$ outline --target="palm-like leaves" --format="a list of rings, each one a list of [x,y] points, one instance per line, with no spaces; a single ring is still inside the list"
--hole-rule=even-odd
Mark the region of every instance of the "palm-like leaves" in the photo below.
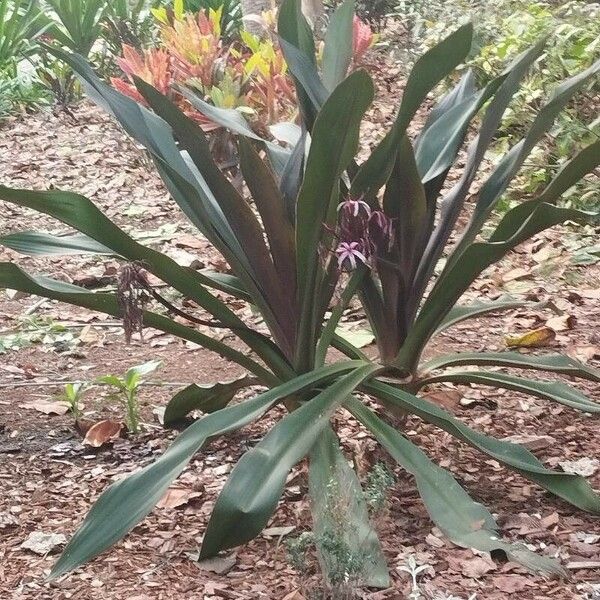
[[[599,164],[598,144],[588,147],[566,164],[538,198],[509,210],[488,240],[477,239],[484,221],[537,140],[549,128],[558,111],[586,80],[598,72],[599,64],[566,81],[541,110],[525,140],[513,147],[484,183],[471,221],[427,296],[424,292],[453,230],[486,151],[522,76],[543,50],[543,41],[523,54],[485,88],[478,91],[469,72],[431,112],[417,138],[411,142],[406,131],[426,95],[464,60],[471,46],[472,26],[463,26],[420,59],[409,77],[394,125],[365,162],[356,164],[360,122],[373,97],[373,83],[363,70],[347,77],[350,0],[338,9],[326,38],[322,79],[318,70],[313,37],[296,0],[285,0],[278,17],[281,43],[298,91],[302,127],[278,127],[289,144],[285,147],[257,135],[239,112],[212,107],[190,94],[194,106],[238,136],[241,171],[255,206],[242,196],[213,161],[203,131],[166,98],[142,81],[135,82],[153,113],[100,81],[81,57],[52,50],[79,74],[90,97],[111,112],[131,136],[147,149],[169,191],[186,216],[229,262],[233,276],[194,272],[131,239],[84,197],[60,191],[34,192],[0,187],[1,199],[50,214],[80,232],[65,239],[34,232],[13,233],[0,242],[28,254],[89,252],[114,255],[135,262],[196,303],[249,347],[247,354],[150,310],[143,312],[144,324],[192,340],[240,364],[252,374],[231,382],[182,390],[167,408],[168,422],[177,422],[194,408],[209,413],[179,436],[170,449],[152,465],[109,488],[97,502],[52,572],[55,577],[104,551],[143,518],[206,440],[250,423],[281,401],[290,412],[237,464],[216,503],[202,546],[202,557],[242,543],[259,533],[274,510],[291,467],[308,454],[315,528],[327,528],[326,489],[333,478],[358,494],[359,484],[343,458],[329,419],[342,406],[364,424],[405,470],[413,475],[433,520],[457,543],[487,551],[498,549],[532,568],[558,573],[558,565],[498,539],[496,525],[488,510],[473,502],[456,481],[355,396],[356,389],[379,399],[384,410],[409,412],[442,429],[582,509],[600,514],[600,499],[582,477],[546,469],[527,449],[477,433],[438,407],[415,395],[424,386],[437,381],[491,385],[522,391],[587,412],[598,412],[598,405],[570,386],[531,380],[491,370],[446,370],[464,366],[494,366],[541,370],[599,381],[599,372],[564,356],[534,357],[511,353],[468,353],[443,356],[419,366],[421,353],[431,336],[461,320],[523,305],[519,299],[503,298],[491,303],[456,304],[465,290],[482,271],[532,235],[564,220],[585,221],[590,215],[552,204],[566,189]],[[349,195],[359,196],[394,222],[394,242],[353,273],[329,319],[324,318],[341,275],[331,254],[335,242],[338,206]],[[1,264],[0,285],[118,315],[122,312],[115,294],[93,293],[48,278],[28,276],[14,264]],[[381,364],[372,361],[334,333],[340,316],[355,292],[359,294],[377,337]],[[372,560],[361,574],[370,585],[387,585],[381,552],[360,500],[348,506],[346,544],[356,546],[356,531],[368,541]],[[246,325],[213,291],[218,289],[257,306],[271,334],[264,336]],[[455,186],[440,198],[440,193],[474,118],[487,103],[477,137],[471,142],[464,171]],[[230,405],[237,390],[256,383],[272,389],[251,400]],[[323,367],[330,344],[354,359]],[[319,555],[325,567],[329,562],[322,547]]]

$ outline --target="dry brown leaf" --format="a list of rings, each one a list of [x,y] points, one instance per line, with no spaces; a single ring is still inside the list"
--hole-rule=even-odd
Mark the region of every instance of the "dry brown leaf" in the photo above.
[[[575,358],[584,362],[594,359],[600,358],[600,347],[593,345],[572,345],[567,348],[567,353],[571,356]]]
[[[294,590],[283,597],[282,600],[305,600],[305,598],[298,590]]]
[[[174,239],[175,246],[182,248],[190,248],[198,250],[202,250],[206,249],[206,243],[200,237],[189,234],[184,233],[177,236],[175,240]]]
[[[556,331],[565,331],[573,329],[576,323],[576,318],[571,315],[560,315],[551,318],[546,321],[546,326]]]
[[[589,299],[600,299],[600,288],[596,288],[594,289],[577,290],[577,292],[581,297]]]
[[[527,577],[516,575],[498,575],[493,578],[493,586],[507,594],[511,594],[517,592],[522,591],[530,585],[536,585],[531,583]]]
[[[477,556],[472,559],[464,561],[462,564],[461,572],[466,577],[474,579],[478,579],[487,573],[497,568],[496,563],[488,557],[483,557]]]
[[[23,408],[31,408],[41,413],[48,415],[65,415],[69,410],[69,406],[66,402],[60,401],[53,401],[42,400],[22,405]]]
[[[88,430],[83,441],[83,444],[98,448],[108,443],[113,441],[119,437],[123,428],[123,423],[110,420],[105,420],[94,424]]]
[[[442,407],[451,410],[460,406],[462,395],[458,390],[448,389],[444,390],[440,390],[429,392],[425,395],[425,398]]]
[[[549,345],[556,337],[556,333],[551,327],[541,327],[537,329],[529,331],[523,334],[507,335],[503,338],[507,347],[541,347]]]
[[[531,272],[523,268],[516,268],[510,270],[502,275],[502,281],[507,282],[525,278],[532,277]]]
[[[194,498],[201,496],[201,492],[196,491],[192,489],[178,487],[168,488],[166,493],[156,505],[159,508],[168,508],[173,509],[187,504]]]

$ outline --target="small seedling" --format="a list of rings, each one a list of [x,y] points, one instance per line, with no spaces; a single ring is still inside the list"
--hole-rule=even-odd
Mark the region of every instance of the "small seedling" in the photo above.
[[[78,382],[74,383],[68,383],[66,384],[62,393],[59,397],[60,400],[65,402],[69,405],[69,409],[75,420],[79,419],[82,414],[82,407],[81,400],[83,395],[89,387],[89,384],[82,382]]]
[[[403,571],[409,574],[412,580],[412,585],[411,592],[408,596],[409,600],[419,600],[422,598],[420,589],[417,582],[417,578],[420,573],[428,569],[431,565],[426,564],[418,566],[414,556],[410,555],[407,560],[407,564],[398,567],[398,571]]]
[[[161,361],[153,360],[131,368],[122,376],[112,375],[108,375],[100,377],[96,380],[97,382],[115,387],[117,391],[112,396],[124,405],[126,412],[126,425],[130,433],[138,433],[140,430],[139,406],[137,395],[139,387],[143,382],[143,377],[154,371],[162,365]]]

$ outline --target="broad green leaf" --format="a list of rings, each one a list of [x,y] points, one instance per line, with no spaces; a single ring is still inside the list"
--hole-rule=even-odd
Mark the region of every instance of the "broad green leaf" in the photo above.
[[[116,294],[100,292],[94,293],[77,286],[45,277],[28,275],[15,264],[11,263],[0,263],[0,288],[13,289],[47,298],[64,302],[121,318],[122,311],[117,300]],[[185,326],[162,315],[145,310],[143,317],[144,326],[151,327],[197,344],[222,356],[237,363],[257,376],[264,384],[274,385],[280,382],[278,378],[243,352],[236,350],[217,340],[194,329]]]
[[[495,312],[499,312],[528,306],[533,309],[543,308],[547,303],[541,302],[536,303],[515,299],[508,296],[504,296],[490,302],[486,302],[476,301],[468,305],[456,305],[451,309],[435,331],[433,335],[436,335],[448,328],[464,320]]]
[[[289,395],[314,386],[335,376],[358,368],[361,363],[347,362],[317,370],[294,379],[245,402],[225,408],[205,417],[188,427],[159,458],[141,470],[112,484],[99,498],[88,513],[81,526],[71,539],[51,571],[50,578],[54,579],[95,557],[121,539],[151,511],[198,450],[210,439],[239,429],[258,419],[274,405]]]
[[[335,11],[330,19],[325,38],[322,62],[322,72],[323,82],[326,88],[331,92],[346,76],[352,59],[354,0],[345,0]]]
[[[474,353],[461,353],[441,355],[425,363],[422,367],[422,371],[426,373],[433,370],[466,365],[511,367],[522,369],[541,370],[590,380],[596,382],[600,382],[600,369],[594,368],[572,358],[561,354],[538,355],[524,354],[517,352],[478,352]]]
[[[425,123],[418,137],[415,141],[415,147],[418,148],[422,138],[429,128],[432,126],[449,111],[469,98],[476,92],[476,79],[472,69],[467,69],[457,84],[446,94],[445,94],[429,112]]]
[[[420,386],[443,381],[464,384],[484,385],[512,390],[555,401],[559,403],[584,412],[595,413],[600,413],[600,404],[594,402],[578,390],[566,384],[558,382],[542,382],[497,372],[474,371],[468,372],[450,372],[428,377],[420,382]]]
[[[362,165],[352,182],[351,193],[356,196],[366,193],[372,199],[387,180],[395,162],[399,143],[405,134],[408,125],[428,93],[441,81],[446,77],[466,58],[472,44],[473,28],[470,23],[459,28],[419,58],[411,71],[402,95],[402,100],[397,117],[392,128]]]
[[[421,497],[433,521],[452,541],[460,546],[486,552],[503,551],[509,559],[519,563],[530,569],[552,574],[567,575],[556,560],[538,555],[527,549],[524,545],[508,543],[499,537],[497,524],[491,513],[481,504],[474,501],[449,472],[432,462],[426,454],[400,433],[380,419],[357,399],[353,398],[345,403],[347,409],[372,432],[376,439],[404,469],[414,476]]]
[[[433,403],[385,383],[377,381],[371,381],[363,386],[364,391],[377,397],[384,403],[414,414],[483,452],[554,494],[581,509],[596,514],[600,514],[600,496],[596,494],[586,479],[580,476],[548,469],[529,451],[522,446],[490,437],[473,430]]]
[[[536,199],[522,203],[514,208],[502,218],[489,241],[502,240],[514,230],[514,224],[527,218],[531,211],[532,207],[543,202],[552,203],[577,182],[585,175],[593,171],[600,163],[600,139],[582,149],[575,157],[564,164],[552,180]]]
[[[111,249],[83,234],[73,234],[62,236],[33,231],[26,231],[0,236],[0,244],[10,248],[22,254],[33,256],[93,254],[115,254]]]
[[[524,219],[515,217],[511,209],[505,216],[512,224],[511,228],[506,228],[507,237],[503,239],[495,239],[493,235],[488,242],[478,242],[471,244],[449,270],[440,276],[424,304],[415,323],[394,363],[398,368],[411,370],[417,362],[425,344],[460,297],[483,270],[500,259],[510,250],[539,232],[564,221],[587,222],[590,218],[590,213],[566,208],[560,208],[547,204],[531,203],[531,213]]]
[[[294,225],[296,217],[296,204],[298,195],[302,182],[304,171],[308,133],[304,127],[300,137],[291,154],[281,174],[279,186],[282,195],[284,199],[287,219]]]
[[[314,397],[280,420],[260,442],[240,459],[231,473],[215,504],[204,536],[200,555],[201,559],[216,555],[219,551],[238,546],[252,539],[262,531],[275,509],[283,491],[286,479],[292,467],[306,456],[326,426],[335,410],[355,388],[379,368],[375,365],[354,363],[354,370],[335,381]]]
[[[339,200],[339,178],[356,153],[361,119],[372,100],[374,92],[372,79],[360,69],[348,77],[335,89],[319,113],[314,125],[311,144],[304,179],[299,194],[296,211],[296,239],[298,294],[301,313],[298,337],[296,359],[302,370],[312,365],[321,316],[317,314],[319,289],[317,283],[321,273],[319,250],[325,224],[330,224],[334,221]]]
[[[357,566],[357,570],[348,576],[357,578],[361,585],[386,589],[391,584],[388,571],[377,534],[371,525],[362,487],[357,477],[340,448],[339,440],[331,428],[327,427],[318,438],[310,453],[309,464],[309,492],[313,526],[321,569],[327,579],[329,574],[348,566],[339,562],[345,558],[332,550],[323,541],[329,536],[333,536],[344,548]]]
[[[424,243],[424,235],[428,233],[430,217],[435,208],[428,205],[425,189],[421,181],[412,145],[407,135],[404,135],[400,142],[394,167],[387,182],[383,199],[383,208],[387,216],[393,219],[395,230],[395,253],[390,253],[378,264],[384,304],[384,322],[377,329],[397,327],[396,335],[403,338],[407,325],[407,304],[413,302],[410,284],[420,258],[419,251]],[[400,342],[398,338],[395,343],[397,348]]]
[[[256,384],[256,380],[246,375],[242,375],[241,377],[228,381],[205,385],[192,384],[177,392],[166,406],[163,422],[167,428],[181,421],[192,411],[199,410],[208,414],[226,407],[240,389]]]

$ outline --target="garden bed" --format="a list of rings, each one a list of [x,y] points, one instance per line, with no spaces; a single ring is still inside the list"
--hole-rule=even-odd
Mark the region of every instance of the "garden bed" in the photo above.
[[[232,554],[236,558],[224,575],[200,569],[194,560],[212,504],[233,464],[267,430],[271,417],[245,431],[210,444],[192,463],[178,482],[181,506],[157,509],[118,546],[82,569],[51,584],[43,582],[56,556],[39,556],[21,545],[33,531],[69,536],[105,485],[153,459],[175,435],[160,428],[155,409],[165,405],[176,386],[145,385],[140,396],[146,431],[95,451],[84,447],[70,417],[45,415],[35,406],[60,392],[65,382],[118,373],[150,359],[161,359],[165,366],[150,379],[170,383],[210,383],[240,375],[239,369],[218,356],[149,330],[127,347],[119,325],[105,316],[0,291],[0,330],[18,333],[14,343],[25,347],[0,355],[0,477],[3,492],[0,502],[0,598],[101,599],[265,598],[299,600],[302,582],[288,561],[281,534],[293,536],[311,526],[304,493],[307,487],[306,464],[298,464],[269,530]],[[389,508],[379,519],[378,528],[394,584],[390,590],[363,593],[366,598],[404,598],[411,590],[410,577],[397,567],[406,567],[410,557],[429,567],[418,576],[424,597],[498,599],[517,594],[523,599],[582,598],[600,584],[600,532],[597,521],[440,432],[411,418],[406,425],[407,435],[422,446],[434,460],[456,474],[472,495],[496,512],[506,538],[526,542],[542,554],[559,556],[571,575],[571,581],[545,580],[514,564],[497,562],[451,544],[432,525],[410,477],[397,470],[398,482],[389,492]],[[7,122],[0,130],[0,169],[3,184],[27,188],[59,187],[85,193],[122,227],[185,264],[224,269],[222,259],[183,220],[174,218],[174,206],[141,153],[108,118],[85,102],[68,114],[39,113]],[[514,310],[495,318],[467,321],[440,336],[433,348],[443,350],[501,350],[505,334],[530,330],[563,316],[552,346],[593,365],[600,356],[598,301],[599,266],[573,266],[568,243],[583,232],[565,227],[539,235],[482,277],[469,294],[470,298],[494,297],[507,292],[529,293],[531,299],[550,300],[555,308],[536,311]],[[500,438],[519,435],[548,466],[558,467],[559,461],[598,457],[597,423],[583,414],[509,391],[443,387],[429,391],[432,398],[476,429]],[[116,262],[87,257],[18,260],[32,272],[41,272],[94,288],[114,281]],[[363,477],[375,462],[386,457],[345,412],[334,421],[347,450]],[[45,217],[0,202],[0,233],[26,229],[64,230]],[[362,141],[372,141],[380,124],[389,120],[396,97],[392,92],[379,99]],[[119,417],[118,408],[95,390],[83,401],[94,419]],[[28,347],[25,335],[33,325],[49,329],[45,341]],[[364,316],[354,310],[345,325],[365,329]],[[578,384],[591,398],[600,399],[596,384]],[[0,260],[17,259],[14,252],[0,247]],[[599,468],[588,479],[595,488],[600,487]],[[58,323],[66,325],[66,333],[51,330]],[[28,324],[18,321],[28,314]]]

